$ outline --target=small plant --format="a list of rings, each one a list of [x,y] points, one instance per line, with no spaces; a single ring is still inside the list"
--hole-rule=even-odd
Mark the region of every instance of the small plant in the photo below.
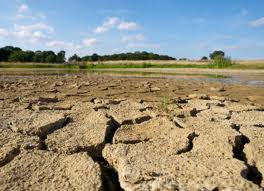
[[[231,59],[230,57],[224,57],[220,55],[219,55],[215,57],[211,62],[209,66],[212,68],[224,68],[229,67],[233,65],[234,65],[234,64]]]
[[[86,65],[84,64],[80,64],[79,67],[79,69],[86,69]]]
[[[169,109],[168,108],[169,102],[169,98],[165,96],[163,98],[163,109],[167,114],[168,112]]]

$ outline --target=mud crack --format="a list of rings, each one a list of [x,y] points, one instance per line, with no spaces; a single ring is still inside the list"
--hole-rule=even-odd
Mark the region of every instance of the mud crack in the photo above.
[[[103,191],[123,191],[123,189],[121,188],[117,172],[112,166],[110,166],[108,162],[102,157],[99,158],[94,158],[92,159],[100,165],[101,173],[101,179],[103,183]],[[110,122],[109,127],[110,125],[110,129],[107,130],[105,136],[105,144],[113,144],[113,138],[116,132],[121,125],[115,120],[112,116],[106,115],[107,118],[111,119]],[[101,153],[103,150],[102,148]],[[102,152],[101,155],[102,156]]]
[[[118,174],[116,170],[111,166],[109,164],[103,157],[102,158],[96,159],[93,160],[98,163],[100,165],[101,173],[101,177],[103,184],[103,191],[123,191],[120,184]]]
[[[151,140],[149,139],[146,139],[142,140],[129,140],[119,141],[118,143],[124,144],[128,144],[129,146],[129,144],[133,145],[134,144],[145,143]]]
[[[241,161],[243,161],[247,168],[241,171],[241,176],[246,179],[250,181],[259,186],[261,186],[261,184],[263,177],[261,173],[256,166],[250,165],[246,156],[246,154],[244,151],[244,149],[245,145],[250,143],[250,139],[241,133],[240,133],[241,135],[235,137],[235,144],[233,147],[233,157]]]
[[[43,133],[39,134],[40,144],[41,142],[40,150],[47,150],[47,146],[45,142],[45,140],[48,138],[46,137],[56,131],[65,127],[73,121],[73,119],[69,117],[66,117],[66,118],[63,124],[61,125],[54,126],[54,128],[53,128],[48,131],[42,132]]]
[[[255,124],[254,127],[260,128],[264,128],[264,125],[262,124]]]
[[[210,108],[209,106],[208,108],[200,110],[198,110],[195,108],[194,107],[191,111],[190,109],[190,113],[191,117],[197,117],[198,114],[203,112],[204,111],[211,109]]]
[[[20,152],[20,148],[12,148],[12,150],[5,155],[3,159],[0,160],[0,167],[2,167],[6,165],[12,161],[15,157],[19,155],[21,151]]]
[[[177,153],[178,155],[186,153],[191,151],[192,150],[194,145],[193,144],[194,139],[197,137],[199,137],[199,135],[194,132],[190,134],[189,134],[187,138],[188,138],[188,145],[184,148],[178,151]]]
[[[112,116],[106,115],[107,118],[111,119],[110,129],[107,132],[106,130],[105,140],[105,144],[113,144],[113,138],[116,132],[121,125],[115,120]]]

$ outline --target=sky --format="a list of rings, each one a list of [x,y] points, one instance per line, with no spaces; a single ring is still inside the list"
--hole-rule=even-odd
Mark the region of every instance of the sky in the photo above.
[[[138,51],[145,51],[169,55],[178,58],[200,59],[203,56],[207,56],[214,50],[221,50],[225,51],[227,55],[235,59],[264,59],[264,0],[225,0],[219,1],[205,0],[87,0],[0,0],[0,47],[8,45],[18,46],[25,50],[52,50],[56,52],[64,49],[69,57],[75,53],[81,56],[88,55],[93,53],[104,54],[108,54]]]

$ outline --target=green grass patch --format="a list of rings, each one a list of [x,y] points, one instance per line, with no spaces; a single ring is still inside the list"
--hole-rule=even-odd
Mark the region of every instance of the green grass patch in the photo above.
[[[147,63],[143,64],[90,64],[80,65],[80,68],[83,69],[121,69],[138,68],[218,68],[218,66],[216,65],[210,64],[206,65],[188,64],[152,64]]]
[[[36,68],[43,69],[54,69],[52,68],[57,69],[79,69],[79,65],[65,64],[45,64],[31,63],[27,64],[19,63],[5,63],[1,64],[0,62],[0,68],[19,68],[32,69]]]
[[[80,69],[116,69],[143,68],[188,68],[209,69],[264,69],[264,64],[239,64],[233,63],[231,60],[224,58],[223,59],[215,60],[207,64],[174,64],[146,63],[138,64],[134,63],[114,64],[103,64],[105,63],[92,64],[86,63],[88,64],[50,64],[28,63],[0,63],[0,68],[20,68],[31,69],[35,68],[46,69]]]

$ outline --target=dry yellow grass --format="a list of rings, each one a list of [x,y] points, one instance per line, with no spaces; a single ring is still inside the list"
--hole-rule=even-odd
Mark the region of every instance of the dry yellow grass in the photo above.
[[[182,61],[177,60],[173,61],[154,60],[136,61],[125,61],[119,60],[121,61],[109,61],[91,62],[94,64],[102,63],[103,64],[118,64],[116,65],[123,64],[142,64],[146,63],[151,64],[173,64],[186,65],[190,64],[195,65],[205,65],[209,63],[209,61],[192,60]],[[236,64],[249,65],[264,65],[264,60],[234,60],[234,61]]]
[[[199,65],[208,64],[208,62],[206,61],[200,61],[194,60],[182,61],[175,60],[170,61],[164,60],[150,60],[134,61],[125,61],[119,60],[121,61],[106,61],[94,62],[90,62],[88,63],[99,64],[97,63],[106,64],[118,64],[116,65],[125,64],[145,64],[143,63],[152,64],[176,64],[185,65],[192,64]]]
[[[246,65],[256,65],[263,64],[264,66],[264,60],[235,60],[236,63]]]

